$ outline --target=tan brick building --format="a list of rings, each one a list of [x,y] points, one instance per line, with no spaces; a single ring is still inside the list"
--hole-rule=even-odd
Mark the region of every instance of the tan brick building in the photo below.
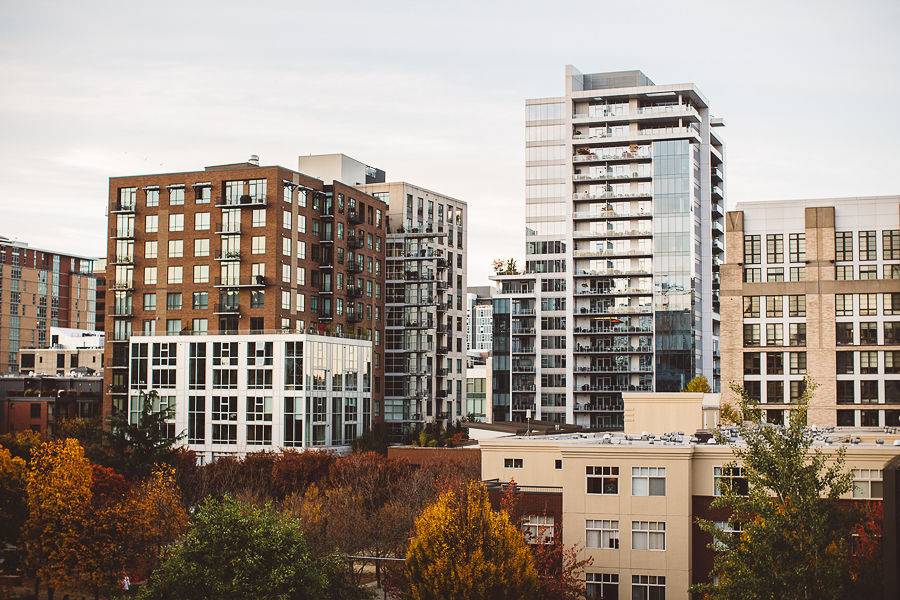
[[[819,425],[900,426],[900,196],[743,203],[726,215],[727,260],[721,271],[722,382],[726,402],[733,397],[727,386],[738,382],[765,408],[768,420],[779,423],[802,392],[803,378],[808,374],[818,385],[810,409],[810,421]]]
[[[46,347],[50,344],[50,327],[95,328],[95,279],[92,272],[95,259],[31,247],[24,243],[0,237],[0,373],[17,372],[19,364],[18,354],[21,349]]]
[[[383,300],[386,205],[381,201],[339,181],[326,182],[280,166],[260,166],[254,161],[185,172],[110,178],[106,286],[106,395],[104,412],[127,409],[129,340],[132,335],[240,334],[289,332],[337,335],[372,340],[373,356],[372,395],[377,419],[383,399]]]

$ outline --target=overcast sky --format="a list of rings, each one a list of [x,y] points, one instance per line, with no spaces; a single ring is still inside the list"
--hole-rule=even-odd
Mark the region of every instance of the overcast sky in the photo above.
[[[900,2],[887,0],[759,2],[409,2],[243,2],[212,1],[0,2],[0,234],[44,247],[90,255],[104,255],[104,211],[109,176],[199,169],[205,165],[240,161],[259,153],[262,163],[296,168],[297,154],[342,152],[386,170],[389,180],[405,180],[469,202],[469,285],[485,284],[493,257],[523,254],[524,224],[523,99],[562,94],[565,63],[587,72],[640,68],[657,83],[695,82],[726,122],[728,207],[745,200],[900,193]]]

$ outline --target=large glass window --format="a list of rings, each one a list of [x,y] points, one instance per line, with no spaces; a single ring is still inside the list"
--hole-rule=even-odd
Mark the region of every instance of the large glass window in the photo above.
[[[615,520],[586,520],[586,540],[585,545],[589,548],[614,549],[619,549],[619,521]]]
[[[647,550],[662,551],[666,549],[666,540],[665,536],[666,526],[666,522],[654,521],[632,521],[632,550]]]
[[[614,495],[618,494],[618,484],[619,468],[607,466],[586,466],[587,490],[587,494],[593,494]]]

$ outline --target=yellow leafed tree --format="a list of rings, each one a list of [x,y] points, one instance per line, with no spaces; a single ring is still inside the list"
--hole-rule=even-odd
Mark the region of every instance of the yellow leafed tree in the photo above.
[[[445,492],[416,519],[414,536],[409,543],[406,555],[406,578],[410,596],[415,600],[447,600],[463,598],[470,600],[514,600],[536,598],[538,587],[538,578],[532,554],[521,533],[511,522],[506,513],[492,510],[486,488],[481,483],[472,482],[459,493],[451,491]]]
[[[38,577],[50,587],[64,589],[77,585],[73,579],[80,571],[79,561],[84,555],[82,544],[82,534],[91,499],[92,468],[81,445],[73,438],[43,443],[33,451],[29,470],[26,476],[26,491],[28,514],[23,533],[29,563]]]

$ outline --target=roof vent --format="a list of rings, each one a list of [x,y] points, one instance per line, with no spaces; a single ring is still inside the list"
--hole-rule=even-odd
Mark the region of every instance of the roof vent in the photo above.
[[[255,154],[251,154],[247,162],[254,165],[258,166],[259,164],[259,156]]]

